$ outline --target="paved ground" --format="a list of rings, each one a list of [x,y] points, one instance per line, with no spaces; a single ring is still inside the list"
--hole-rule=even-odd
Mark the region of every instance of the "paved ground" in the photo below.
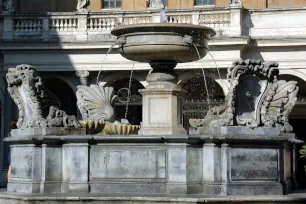
[[[182,196],[174,197],[159,195],[161,196],[135,195],[120,195],[82,194],[81,193],[75,194],[37,194],[27,195],[8,193],[7,194],[6,189],[0,189],[0,204],[35,204],[39,203],[46,204],[59,204],[63,203],[68,204],[79,203],[77,204],[90,203],[96,204],[105,203],[145,203],[147,204],[152,203],[156,203],[160,204],[165,203],[209,203],[257,203],[255,204],[268,203],[270,204],[275,203],[286,203],[290,204],[301,203],[306,203],[306,190],[300,190],[288,195],[280,196],[234,196],[216,197],[190,196],[186,197]]]

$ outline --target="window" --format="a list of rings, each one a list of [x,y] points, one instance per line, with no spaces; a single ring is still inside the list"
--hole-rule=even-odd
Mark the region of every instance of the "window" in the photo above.
[[[205,5],[215,5],[215,0],[195,0],[195,4],[196,6]]]
[[[105,9],[112,8],[121,8],[121,0],[103,0],[103,8],[107,8]]]

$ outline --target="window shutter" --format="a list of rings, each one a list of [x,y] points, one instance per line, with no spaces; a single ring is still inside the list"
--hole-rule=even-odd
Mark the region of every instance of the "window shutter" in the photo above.
[[[215,6],[218,7],[228,7],[229,5],[229,1],[227,0],[216,0],[216,2]]]

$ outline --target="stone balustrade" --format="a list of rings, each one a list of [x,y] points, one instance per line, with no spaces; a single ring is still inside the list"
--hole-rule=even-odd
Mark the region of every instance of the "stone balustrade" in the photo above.
[[[111,36],[110,31],[117,26],[122,24],[125,25],[145,23],[160,23],[160,15],[159,11],[149,10],[151,11],[143,11],[125,12],[121,11],[115,12],[77,12],[57,13],[35,14],[2,14],[3,26],[3,31],[2,40],[9,41],[18,40],[23,41],[35,39],[37,41],[90,41],[97,40],[112,41],[115,39]],[[195,8],[197,9],[179,10],[167,10],[168,23],[183,23],[198,24],[213,27],[220,34],[228,36],[241,36],[241,8],[225,8],[216,10],[210,9],[205,9]]]

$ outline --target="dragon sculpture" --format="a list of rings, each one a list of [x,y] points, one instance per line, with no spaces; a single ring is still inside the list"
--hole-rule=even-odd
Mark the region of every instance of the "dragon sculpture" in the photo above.
[[[42,127],[69,127],[80,128],[80,125],[74,116],[67,115],[65,112],[59,109],[60,103],[57,97],[53,94],[43,85],[42,80],[38,75],[34,67],[29,65],[22,64],[17,66],[16,68],[10,68],[6,76],[7,81],[8,85],[8,91],[18,108],[19,112],[19,117],[17,123],[17,128]]]
[[[261,126],[279,128],[281,132],[292,132],[293,128],[288,121],[288,117],[296,102],[297,98],[298,89],[296,81],[290,81],[278,80],[279,73],[278,64],[276,63],[264,63],[259,60],[242,60],[234,61],[231,67],[228,68],[227,78],[230,83],[229,92],[225,99],[225,104],[221,106],[213,107],[202,120],[190,119],[189,122],[193,128],[202,127],[237,126],[245,126],[253,128]],[[243,103],[249,105],[249,101],[239,101],[239,94],[249,95],[251,94],[244,90],[245,86],[243,82],[253,78],[257,79],[256,83],[260,86],[257,97],[253,97],[253,102],[251,106],[253,107],[253,117],[247,118],[242,117],[239,110]],[[255,90],[255,87],[251,85],[251,89]]]

